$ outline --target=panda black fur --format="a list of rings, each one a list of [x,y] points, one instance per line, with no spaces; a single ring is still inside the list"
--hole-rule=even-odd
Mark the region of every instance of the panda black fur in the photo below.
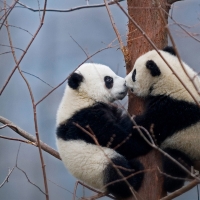
[[[190,170],[196,160],[200,160],[200,107],[195,102],[191,96],[155,50],[153,50],[143,55],[136,60],[133,70],[125,77],[126,84],[134,94],[145,99],[145,110],[143,114],[139,116],[136,116],[135,120],[137,124],[146,128],[155,138],[158,145],[166,152],[181,163]],[[194,96],[199,102],[200,98],[198,93],[190,80],[183,70],[173,48],[171,47],[167,47],[164,49],[159,51],[164,58],[178,75]],[[184,178],[188,175],[182,169],[168,158],[163,156],[163,172],[174,177],[182,177]],[[183,186],[184,180],[172,179],[166,176],[164,182],[164,186],[167,191],[171,192]],[[198,88],[200,88],[200,83],[199,78],[195,72],[186,64],[182,62],[186,70],[190,77],[194,81]],[[146,144],[141,143],[142,149],[141,153],[145,154],[147,152],[152,148]]]
[[[70,76],[66,89],[57,113],[57,145],[61,158],[69,172],[77,178],[92,187],[102,191],[106,191],[120,198],[125,198],[131,196],[128,184],[122,181],[103,187],[111,182],[118,180],[122,178],[113,167],[109,159],[117,166],[120,166],[128,170],[119,169],[123,176],[126,177],[134,173],[143,169],[143,167],[141,163],[135,159],[131,159],[134,157],[134,153],[133,138],[129,139],[116,150],[113,149],[127,138],[130,133],[128,131],[130,124],[130,120],[128,116],[124,115],[120,109],[110,103],[117,99],[121,99],[127,94],[127,88],[125,85],[125,80],[114,73],[109,67],[99,64],[86,63],[79,67],[77,71]],[[143,173],[138,173],[138,174],[127,179],[130,185],[136,190],[140,188],[143,177]],[[88,125],[94,133],[101,147],[97,146],[92,138],[86,133],[73,124],[77,123],[86,130]],[[114,138],[109,147],[108,144],[112,137]]]

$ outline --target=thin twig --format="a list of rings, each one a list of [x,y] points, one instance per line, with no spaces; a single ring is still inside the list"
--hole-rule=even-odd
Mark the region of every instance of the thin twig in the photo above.
[[[161,199],[159,200],[170,200],[175,198],[176,197],[177,197],[190,190],[194,187],[199,184],[199,181],[195,180],[192,181],[187,185],[179,189],[172,193]]]
[[[5,179],[0,186],[0,188],[4,186],[3,185],[7,182],[8,182],[8,180],[15,167],[14,167],[10,170],[9,171],[9,172]]]
[[[2,135],[0,135],[0,138],[10,140],[21,142],[29,144],[36,146],[37,146],[36,143],[35,143],[28,141],[16,138],[6,137]]]
[[[24,73],[30,75],[38,79],[44,83],[52,88],[55,88],[43,80],[39,77],[35,75],[22,70],[20,70]]]
[[[23,53],[18,61],[16,65],[7,79],[5,83],[0,91],[0,95],[1,95],[9,82],[12,76],[18,67],[18,66],[21,62],[26,54],[31,45],[35,39],[43,25],[43,21],[42,21],[39,26],[34,35],[27,46]],[[44,15],[45,11],[43,14],[43,18],[44,20]],[[46,5],[46,0],[45,1],[45,7]]]
[[[122,41],[120,35],[116,26],[113,18],[110,10],[108,4],[107,0],[104,0],[105,5],[110,19],[111,23],[116,35],[119,42],[121,51],[123,52],[123,46],[124,46]]]
[[[39,16],[41,22],[41,11],[40,4],[39,0],[37,0],[38,4],[39,12]],[[45,11],[46,11],[46,10],[45,9]]]
[[[79,46],[86,56],[88,58],[89,57],[87,53],[77,41],[70,35],[69,35],[74,42]]]
[[[14,2],[10,7],[9,11],[7,13],[5,9],[5,12],[4,19],[0,27],[0,31],[1,30],[6,20],[11,12],[15,6],[17,4],[18,0],[15,0]],[[0,18],[0,20],[1,20],[1,19]]]
[[[76,181],[73,194],[73,200],[76,200],[76,193],[79,181]]]
[[[20,168],[17,166],[15,167],[22,172],[26,177],[27,181],[32,185],[39,189],[45,196],[47,194],[43,191],[42,190],[41,188],[31,181],[25,171]]]
[[[7,25],[10,27],[11,27],[15,28],[20,29],[26,32],[32,36],[34,35],[32,34],[27,30],[17,26],[11,25]],[[1,22],[0,24],[2,24]],[[4,26],[5,26],[5,25],[4,24]]]
[[[112,143],[114,140],[114,139],[116,136],[114,133],[110,138],[110,139],[106,146],[107,147],[109,148]]]
[[[133,134],[129,134],[123,141],[113,148],[115,150],[125,143],[128,139],[129,140],[132,135]]]
[[[84,187],[85,187],[90,190],[99,194],[103,193],[99,191],[87,185],[86,185],[83,183],[79,181],[76,181],[75,188],[74,189],[74,193],[72,194],[76,194],[76,191],[79,183],[81,185]],[[106,196],[112,199],[116,199],[114,197],[108,194]],[[73,199],[74,200],[75,200],[74,196]]]
[[[46,12],[70,12],[82,9],[89,8],[96,8],[103,7],[106,5],[104,4],[95,4],[91,5],[84,5],[68,9],[46,9]],[[23,6],[22,9],[23,7],[34,12],[44,11],[42,10],[44,9],[34,9],[26,5],[21,2],[18,2],[19,5]],[[112,1],[107,4],[112,5],[115,3]],[[121,2],[125,0],[123,0],[118,0],[118,2]]]
[[[142,170],[135,173],[130,174],[130,175],[117,180],[110,182],[107,184],[102,187],[104,188],[110,185],[120,182],[124,181],[138,174],[146,172],[151,172],[157,170],[155,169],[145,169],[147,170]]]
[[[7,53],[11,53],[13,52],[10,51],[6,52],[0,53],[0,55],[9,54]]]
[[[195,180],[193,179],[186,178],[176,177],[163,172],[158,168],[160,167],[157,167],[158,170],[160,174],[165,175],[163,176],[168,177],[172,179],[177,180],[190,181]]]
[[[198,42],[200,42],[200,40],[195,37],[189,32],[182,27],[182,26],[186,26],[184,25],[182,25],[174,20],[162,7],[163,13],[164,11],[166,15],[167,14],[170,19],[180,28],[193,39],[197,41]]]
[[[61,186],[49,179],[47,179],[48,181],[60,188],[70,193],[70,194],[74,195],[74,193],[65,188]],[[76,196],[76,198],[80,199],[80,198]]]
[[[24,52],[24,50],[20,48],[16,47],[13,46],[14,49],[20,50]],[[12,46],[1,44],[0,45],[1,46],[6,47],[10,47]]]
[[[11,170],[9,168],[9,172],[5,179],[0,186],[0,188],[4,186],[3,185],[7,182],[8,182],[10,176],[17,165],[17,163],[19,151],[21,145],[20,143],[17,153],[15,165]],[[6,5],[4,0],[4,7]]]
[[[5,125],[1,126],[0,129],[2,129],[8,126],[7,125],[6,123]]]

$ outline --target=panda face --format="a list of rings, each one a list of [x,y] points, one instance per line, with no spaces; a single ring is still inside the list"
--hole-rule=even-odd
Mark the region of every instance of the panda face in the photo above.
[[[193,102],[193,101],[190,95],[171,70],[156,51],[152,50],[141,56],[137,59],[134,66],[132,71],[125,77],[126,85],[135,95],[142,97],[146,97],[150,95],[156,96],[157,95],[166,95],[171,97],[175,99],[184,100],[189,102]],[[198,94],[193,85],[188,77],[185,73],[181,65],[172,48],[168,47],[162,50],[159,50],[160,53],[184,83],[187,83],[187,86],[192,93],[199,99]],[[182,62],[184,66],[185,70],[186,70],[190,77],[194,81],[196,85],[200,86],[199,78],[193,70],[189,66]]]
[[[125,86],[125,82],[124,78],[118,76],[108,67],[104,65],[99,64],[87,63],[86,63],[79,67],[79,68],[76,72],[72,74],[68,81],[68,84],[71,89],[81,97],[89,98],[95,101],[109,103],[107,102],[112,102],[119,99],[123,99],[127,93],[127,87]]]
[[[132,92],[138,96],[143,97],[145,97],[149,95],[152,91],[154,84],[159,80],[161,75],[162,75],[160,70],[156,63],[150,58],[148,59],[141,57],[137,60],[132,71],[127,75],[125,79],[127,87],[130,88],[131,92]]]

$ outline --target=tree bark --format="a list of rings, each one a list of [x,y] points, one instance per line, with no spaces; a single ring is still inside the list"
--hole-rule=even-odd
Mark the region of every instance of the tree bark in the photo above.
[[[163,21],[161,17],[158,9],[154,0],[138,0],[140,1],[132,0],[127,0],[128,6],[128,12],[131,17],[136,21],[157,47],[158,49],[162,49],[163,47],[167,46],[167,33]],[[166,192],[162,189],[163,178],[158,171],[158,167],[162,170],[161,159],[161,155],[154,150],[148,154],[144,156],[139,158],[144,165],[145,169],[149,169],[149,171],[145,173],[145,177],[141,188],[138,193],[138,199],[151,200],[157,200],[166,195]],[[129,60],[126,60],[127,68],[127,75],[132,69],[136,59],[143,54],[152,49],[152,47],[140,32],[136,28],[130,20],[128,26],[129,29],[127,45],[128,56]],[[129,98],[128,110],[131,115],[137,115],[142,113],[144,109],[144,100],[137,97],[130,93]],[[169,8],[165,0],[159,0],[159,1],[166,12],[169,12]]]

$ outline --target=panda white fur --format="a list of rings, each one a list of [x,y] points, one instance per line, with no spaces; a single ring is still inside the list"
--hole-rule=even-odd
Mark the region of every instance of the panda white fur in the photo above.
[[[200,107],[195,102],[191,96],[155,50],[148,52],[137,59],[132,71],[125,77],[126,84],[135,95],[145,98],[145,110],[143,114],[135,118],[136,123],[146,128],[155,138],[158,145],[165,151],[183,164],[190,170],[194,162],[195,161],[200,160]],[[200,100],[199,94],[194,87],[191,81],[185,73],[182,68],[173,48],[171,47],[167,47],[159,51],[162,55],[188,88],[198,101]],[[181,168],[166,157],[163,157],[163,169],[165,173],[175,177],[186,177],[187,175]],[[165,177],[164,186],[167,191],[171,192],[179,188],[183,185],[184,181],[172,179],[169,177]],[[199,78],[195,72],[186,64],[182,62],[189,75],[194,81],[198,88],[200,88],[200,83]],[[143,145],[143,153],[149,152],[148,151],[151,147]]]
[[[127,115],[123,115],[121,110],[115,106],[109,103],[122,98],[127,94],[127,89],[124,78],[117,76],[109,67],[99,64],[87,63],[80,66],[77,71],[70,76],[61,102],[57,114],[57,144],[60,155],[64,164],[71,174],[88,185],[100,190],[109,192],[118,197],[123,198],[131,196],[131,192],[128,185],[124,181],[116,182],[105,187],[103,187],[111,182],[118,180],[122,178],[113,167],[109,160],[110,159],[116,166],[120,166],[127,170],[119,169],[125,178],[126,177],[134,173],[143,169],[142,165],[139,161],[132,159],[134,156],[133,138],[128,140],[118,148],[114,150],[115,147],[128,137],[130,133],[125,129],[130,120]],[[138,173],[127,180],[136,191],[140,188],[143,177],[143,173]],[[86,133],[76,126],[74,125],[74,121],[87,130],[87,125],[90,126],[102,148],[95,144],[94,140]],[[112,137],[114,138],[109,147],[108,144]]]

